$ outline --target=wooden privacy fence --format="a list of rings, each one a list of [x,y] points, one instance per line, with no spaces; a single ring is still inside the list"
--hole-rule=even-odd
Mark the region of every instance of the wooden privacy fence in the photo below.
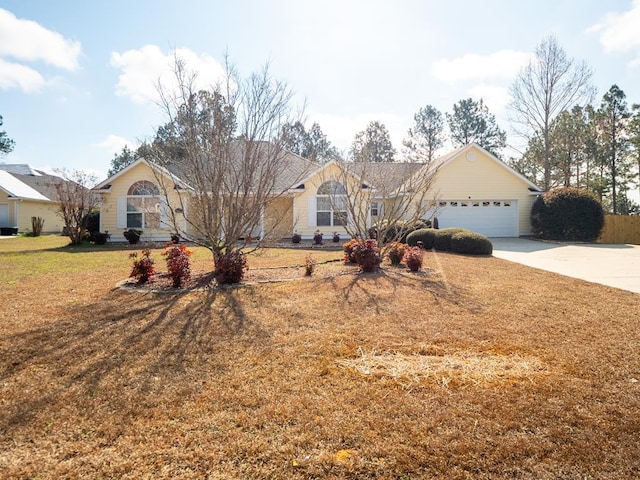
[[[640,216],[606,215],[604,228],[597,243],[620,244],[635,244],[640,245]]]

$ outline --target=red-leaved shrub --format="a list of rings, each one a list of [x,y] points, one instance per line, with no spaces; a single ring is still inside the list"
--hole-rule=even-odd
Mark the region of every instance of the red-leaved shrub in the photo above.
[[[133,267],[129,277],[134,278],[141,284],[145,283],[154,275],[154,261],[151,257],[151,253],[149,249],[143,249],[141,255],[140,259],[137,253],[131,253],[129,257],[133,259]]]
[[[165,245],[165,250],[162,254],[166,260],[168,273],[173,283],[173,288],[181,288],[184,281],[189,279],[191,274],[190,265],[190,257],[192,253],[184,244],[177,244],[170,242]]]
[[[416,246],[414,247],[408,247],[404,255],[404,259],[405,263],[410,270],[415,272],[419,271],[422,267],[423,263],[424,250],[421,248]]]
[[[230,250],[223,254],[217,255],[215,261],[216,268],[214,272],[214,279],[220,284],[232,284],[241,282],[244,276],[245,271],[247,268],[247,259],[245,254],[240,250]]]
[[[401,263],[405,254],[407,247],[405,244],[398,242],[392,242],[385,247],[385,249],[388,256],[391,262],[391,264],[396,266]]]
[[[356,263],[354,255],[354,251],[355,247],[359,244],[358,240],[352,239],[343,244],[344,257],[343,259],[345,263]]]
[[[359,266],[362,272],[373,272],[377,271],[382,260],[380,250],[377,245],[377,241],[373,239],[369,239],[363,242],[359,242],[354,248],[353,256],[356,262]]]

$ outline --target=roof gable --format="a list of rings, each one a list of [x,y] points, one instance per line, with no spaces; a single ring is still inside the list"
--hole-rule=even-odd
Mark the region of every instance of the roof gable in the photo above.
[[[520,181],[526,184],[531,191],[542,192],[540,188],[514,169],[480,146],[474,143],[467,145],[459,148],[443,156],[438,158],[430,168],[437,169],[439,170],[456,161],[467,158],[467,154],[476,155],[479,153],[489,160],[505,170],[509,174]]]
[[[33,188],[19,178],[4,170],[0,170],[0,188],[7,193],[7,195],[17,198],[44,201],[51,201],[51,199],[47,197],[34,188]]]
[[[187,187],[186,183],[178,177],[164,168],[143,158],[139,158],[127,166],[110,177],[97,184],[92,190],[96,190],[109,191],[110,185],[119,178],[131,170],[140,165],[144,165],[153,171],[166,177],[183,187]]]

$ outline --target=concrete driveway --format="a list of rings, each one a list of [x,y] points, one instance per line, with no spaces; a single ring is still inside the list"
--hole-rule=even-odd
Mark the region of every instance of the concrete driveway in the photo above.
[[[584,280],[634,292],[640,294],[640,246],[628,245],[586,244],[567,244],[543,242],[519,238],[491,238],[493,245],[493,256],[537,268]]]

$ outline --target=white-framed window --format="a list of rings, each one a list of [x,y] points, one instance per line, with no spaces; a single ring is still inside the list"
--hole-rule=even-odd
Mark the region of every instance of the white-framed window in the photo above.
[[[140,229],[144,228],[155,229],[160,228],[160,206],[161,202],[160,193],[158,187],[150,181],[144,180],[140,180],[131,185],[127,193],[126,202],[126,228],[133,228]]]
[[[372,202],[371,205],[370,215],[373,217],[377,217],[382,215],[383,214],[382,210],[383,206],[382,202]]]
[[[346,191],[344,187],[341,183],[332,180],[324,183],[318,188],[316,199],[316,226],[343,226],[347,224],[348,215],[346,205]]]

